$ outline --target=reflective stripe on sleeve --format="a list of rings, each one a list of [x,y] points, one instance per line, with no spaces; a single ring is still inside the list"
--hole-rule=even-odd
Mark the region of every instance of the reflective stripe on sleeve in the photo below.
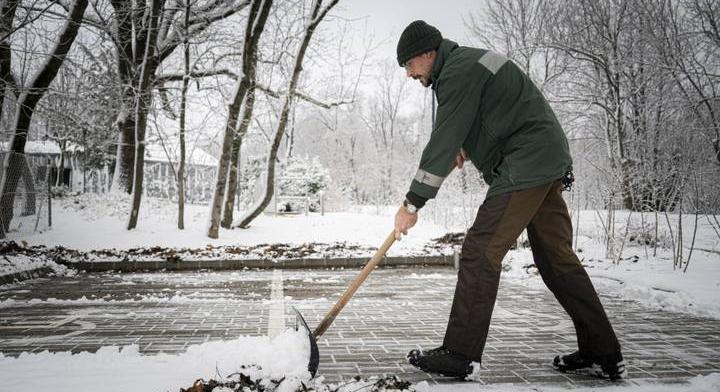
[[[439,188],[446,177],[441,177],[427,172],[421,169],[419,169],[416,174],[414,178],[417,182],[431,186],[432,187]]]
[[[477,61],[489,70],[492,74],[496,74],[499,69],[508,61],[508,58],[501,54],[490,51],[488,51]]]

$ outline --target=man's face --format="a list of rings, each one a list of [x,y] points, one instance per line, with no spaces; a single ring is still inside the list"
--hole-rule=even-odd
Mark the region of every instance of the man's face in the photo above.
[[[407,76],[419,81],[424,87],[430,87],[431,73],[435,58],[436,52],[435,50],[418,55],[412,58],[405,63],[404,66]]]

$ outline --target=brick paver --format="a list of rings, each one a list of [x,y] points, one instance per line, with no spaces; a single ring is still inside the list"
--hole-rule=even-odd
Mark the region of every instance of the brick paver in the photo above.
[[[59,351],[96,351],[100,346],[138,344],[142,354],[182,352],[190,345],[212,340],[232,339],[240,335],[266,335],[272,272],[246,270],[233,272],[188,272],[139,274],[82,274],[72,277],[40,279],[1,289],[0,350],[4,355],[18,355],[22,352]],[[319,373],[333,383],[353,376],[396,375],[411,381],[436,380],[406,364],[404,356],[410,349],[435,347],[442,341],[455,283],[455,271],[445,267],[415,268],[376,269],[320,341],[321,365]],[[593,385],[601,382],[581,376],[560,374],[550,370],[549,363],[554,354],[574,351],[575,338],[571,323],[547,289],[533,289],[502,280],[483,363],[483,384],[503,383],[571,385]],[[720,320],[647,309],[638,304],[601,293],[601,298],[621,340],[630,375],[629,384],[641,381],[678,382],[700,374],[720,372]],[[303,314],[311,326],[316,325],[356,274],[357,269],[283,271],[284,294]],[[287,325],[294,323],[292,312],[286,309]],[[85,296],[89,301],[73,301]]]

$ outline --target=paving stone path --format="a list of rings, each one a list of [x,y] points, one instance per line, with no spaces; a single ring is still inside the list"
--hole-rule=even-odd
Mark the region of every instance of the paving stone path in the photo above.
[[[273,271],[247,271],[113,274],[109,273],[81,274],[71,277],[34,280],[0,289],[0,352],[6,356],[16,356],[23,352],[60,351],[96,351],[100,346],[137,344],[143,354],[183,352],[191,345],[213,340],[233,339],[240,335],[267,335]],[[345,380],[356,375],[367,376],[397,375],[409,381],[447,382],[418,371],[405,362],[404,355],[412,348],[433,348],[441,342],[450,307],[456,279],[454,269],[441,267],[376,269],[319,342],[321,361],[320,373],[329,382]],[[559,374],[550,369],[549,363],[554,354],[572,352],[576,346],[572,324],[548,290],[529,288],[506,279],[501,284],[483,363],[482,383],[552,384],[566,386],[604,384],[588,377]],[[720,320],[710,319],[648,309],[636,303],[619,299],[601,292],[601,298],[621,340],[630,375],[629,384],[648,381],[681,382],[695,376],[720,371]],[[301,311],[311,326],[317,325],[359,270],[284,270],[281,274],[287,326],[294,324],[294,315],[287,305],[293,305]]]

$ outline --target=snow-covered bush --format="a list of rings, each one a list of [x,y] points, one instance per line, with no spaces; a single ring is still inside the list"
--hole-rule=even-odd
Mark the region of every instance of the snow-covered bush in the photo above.
[[[64,198],[69,197],[76,196],[80,194],[80,192],[73,192],[71,188],[65,185],[60,185],[62,186],[52,186],[51,189],[51,193],[53,198]]]
[[[294,156],[281,163],[277,183],[276,196],[279,200],[279,209],[286,212],[297,211],[303,208],[305,202],[301,198],[309,198],[309,211],[318,211],[320,208],[320,199],[322,196],[322,192],[329,188],[331,181],[328,169],[321,164],[318,156]]]

